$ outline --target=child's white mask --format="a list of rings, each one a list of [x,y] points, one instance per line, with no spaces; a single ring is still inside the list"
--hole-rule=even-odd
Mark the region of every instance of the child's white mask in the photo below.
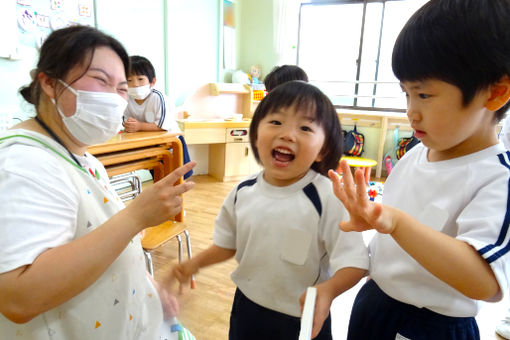
[[[103,92],[95,92],[79,90],[75,90],[62,80],[58,80],[69,90],[76,95],[76,111],[72,116],[66,117],[61,111],[53,98],[52,101],[56,108],[62,118],[64,124],[68,130],[77,140],[86,145],[92,145],[106,142],[118,133],[122,126],[122,117],[127,105],[127,101],[119,95],[115,93]]]
[[[137,87],[129,87],[128,89],[128,93],[131,98],[138,100],[142,100],[146,98],[151,92],[150,84],[149,84]]]

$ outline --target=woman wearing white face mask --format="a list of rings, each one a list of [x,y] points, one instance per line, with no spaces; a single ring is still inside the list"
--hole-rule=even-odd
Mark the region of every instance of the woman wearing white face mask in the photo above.
[[[98,160],[85,151],[88,145],[106,141],[118,132],[126,105],[128,57],[121,43],[93,28],[76,26],[54,31],[43,44],[32,84],[20,91],[24,98],[36,108],[37,116],[0,135],[0,335],[8,339],[158,339],[164,316],[168,317],[174,306],[174,299],[147,277],[139,234],[144,228],[162,223],[180,212],[180,195],[194,187],[190,181],[173,187],[175,181],[194,166],[194,161],[178,169],[146,190],[125,209],[110,185],[104,168]]]

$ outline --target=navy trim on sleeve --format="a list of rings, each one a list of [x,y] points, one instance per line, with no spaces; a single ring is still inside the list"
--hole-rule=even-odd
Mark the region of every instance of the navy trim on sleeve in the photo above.
[[[165,120],[166,112],[166,106],[163,94],[159,91],[155,89],[150,90],[159,97],[161,104],[161,116],[158,125],[158,127],[162,128],[164,120]]]
[[[319,218],[322,214],[322,207],[319,195],[317,190],[314,184],[312,182],[302,189],[306,195],[311,201],[315,208],[319,216]]]
[[[508,232],[509,228],[510,218],[510,175],[509,179],[507,191],[507,200],[505,217],[497,241],[493,244],[488,245],[478,251],[480,255],[484,257],[489,264],[509,252],[510,248],[510,239],[506,245],[498,250],[493,248],[500,247],[503,243],[507,237]],[[505,151],[507,152],[498,155],[499,160],[501,164],[510,170],[510,165],[508,159],[510,159],[510,151]],[[504,156],[506,153],[506,159]]]
[[[251,179],[241,182],[238,186],[236,190],[236,194],[234,200],[234,204],[236,203],[237,199],[237,194],[240,189],[246,186],[251,186],[255,184],[257,180],[257,178],[252,178],[254,179]]]

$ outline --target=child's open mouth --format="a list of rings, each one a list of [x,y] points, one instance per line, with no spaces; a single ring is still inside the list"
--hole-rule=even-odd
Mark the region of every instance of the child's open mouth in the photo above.
[[[295,158],[294,153],[290,150],[286,148],[279,147],[274,149],[273,148],[272,155],[273,157],[276,162],[281,163],[286,163],[290,162]]]

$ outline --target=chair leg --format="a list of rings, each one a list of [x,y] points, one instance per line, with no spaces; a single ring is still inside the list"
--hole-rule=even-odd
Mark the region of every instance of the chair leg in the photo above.
[[[178,255],[179,263],[181,263],[183,259],[182,239],[180,235],[177,235],[176,238],[178,242]]]
[[[152,257],[149,251],[148,251],[144,249],[143,251],[146,259],[147,265],[147,269],[149,273],[152,277],[154,277],[154,273],[153,266]]]
[[[189,232],[186,230],[184,230],[185,238],[186,236],[186,241],[188,258],[189,259],[193,258],[192,257],[191,244]],[[196,288],[196,283],[194,275],[192,275],[191,280],[191,288],[194,289]]]
[[[191,243],[190,238],[189,232],[186,230],[184,230],[185,238],[186,236],[186,241],[187,251],[188,259],[191,259],[192,257]]]

